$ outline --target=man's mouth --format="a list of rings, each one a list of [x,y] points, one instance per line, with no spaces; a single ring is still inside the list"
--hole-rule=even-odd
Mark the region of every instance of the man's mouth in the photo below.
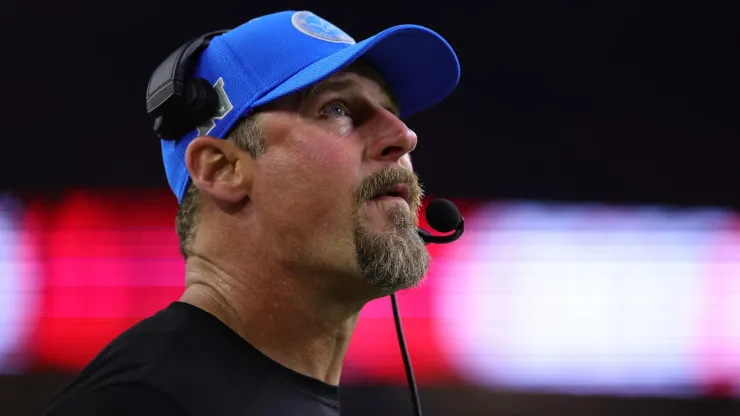
[[[385,188],[383,188],[370,199],[376,201],[382,200],[391,199],[403,200],[408,204],[410,203],[409,198],[410,192],[409,185],[401,183]]]

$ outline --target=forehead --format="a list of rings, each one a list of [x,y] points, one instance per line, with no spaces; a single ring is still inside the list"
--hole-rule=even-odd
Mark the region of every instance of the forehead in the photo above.
[[[353,64],[336,74],[309,87],[304,90],[302,96],[307,98],[329,92],[346,90],[368,94],[374,99],[380,100],[382,105],[398,113],[398,102],[382,75],[379,71],[364,61],[360,61]]]

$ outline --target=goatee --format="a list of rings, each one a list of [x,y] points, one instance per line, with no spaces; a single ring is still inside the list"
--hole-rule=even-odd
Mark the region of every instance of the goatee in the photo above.
[[[384,295],[415,287],[421,283],[429,267],[430,256],[417,232],[419,210],[421,205],[422,189],[415,174],[408,169],[397,167],[390,167],[377,172],[365,179],[356,194],[357,207],[354,224],[354,235],[358,265],[364,280],[378,289]],[[362,206],[381,190],[400,183],[409,186],[409,209],[402,205],[395,205],[388,213],[388,219],[391,226],[389,231],[375,232],[371,230],[362,215]]]

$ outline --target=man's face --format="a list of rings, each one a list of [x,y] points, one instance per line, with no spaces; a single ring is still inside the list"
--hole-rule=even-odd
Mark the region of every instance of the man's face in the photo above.
[[[252,208],[259,217],[266,253],[278,253],[280,260],[291,267],[310,269],[324,275],[337,275],[343,287],[358,279],[347,279],[347,275],[359,277],[364,287],[371,286],[374,295],[382,295],[418,285],[427,270],[430,257],[416,231],[422,191],[412,168],[409,153],[416,146],[417,138],[397,116],[397,108],[376,72],[365,66],[355,66],[307,89],[277,102],[265,109],[260,118],[266,141],[265,153],[257,159],[257,168],[252,193]]]

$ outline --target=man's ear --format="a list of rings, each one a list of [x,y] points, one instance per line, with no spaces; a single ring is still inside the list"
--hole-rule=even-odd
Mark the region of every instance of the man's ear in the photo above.
[[[186,165],[192,180],[200,192],[208,195],[217,201],[232,204],[240,203],[248,197],[251,190],[253,173],[253,161],[249,153],[242,151],[232,142],[208,136],[198,136],[187,146],[185,157]]]

